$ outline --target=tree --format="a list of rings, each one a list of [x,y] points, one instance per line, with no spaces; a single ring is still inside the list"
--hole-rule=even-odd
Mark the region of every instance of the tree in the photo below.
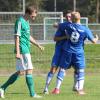
[[[2,11],[7,12],[7,11],[11,12],[16,11],[17,12],[18,11],[22,11],[22,6],[19,6],[22,4],[22,0],[0,0],[0,11]]]
[[[99,23],[100,21],[100,1],[98,0],[97,0],[96,13],[96,22]]]

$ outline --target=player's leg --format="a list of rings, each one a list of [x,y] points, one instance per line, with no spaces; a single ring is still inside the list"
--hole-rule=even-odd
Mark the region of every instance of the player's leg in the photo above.
[[[10,76],[8,80],[2,85],[1,84],[0,93],[0,97],[3,98],[4,96],[4,91],[6,91],[7,87],[12,84],[18,79],[19,75],[21,75],[25,72],[24,71],[20,71],[20,67],[23,68],[21,67],[22,63],[22,57],[21,59],[17,59],[16,62],[16,66],[17,72],[16,72]]]
[[[84,84],[85,70],[85,61],[84,54],[77,54],[75,59],[74,57],[75,60],[76,58],[75,67],[75,78],[74,89],[78,91],[77,92],[81,95],[84,95],[85,94],[84,89]],[[75,58],[75,55],[74,56]]]
[[[66,52],[63,52],[62,55],[60,63],[61,64],[59,65],[64,67],[60,67],[59,71],[57,75],[56,86],[54,90],[51,92],[54,94],[59,94],[60,92],[60,88],[65,75],[65,69],[66,71],[67,67],[68,69],[71,64],[71,54]]]
[[[65,74],[65,69],[61,68],[60,69],[57,75],[56,86],[54,90],[51,92],[54,94],[59,94],[60,92],[60,87],[64,78]]]
[[[34,82],[32,72],[33,72],[33,68],[31,60],[31,55],[29,54],[25,54],[24,56],[23,54],[24,62],[27,66],[26,67],[26,77],[25,75],[26,79],[27,86],[29,90],[29,92],[31,97],[40,98],[42,97],[38,95],[36,95],[34,87]]]
[[[84,89],[84,69],[77,69],[77,73],[76,82],[74,85],[74,89],[81,95],[85,94]]]
[[[54,55],[52,59],[52,63],[51,64],[52,68],[51,66],[50,70],[47,75],[45,86],[43,93],[45,94],[49,94],[48,88],[52,79],[58,68],[61,54],[61,48],[58,48],[56,47]]]
[[[58,68],[59,67],[54,66],[52,67],[51,67],[50,71],[47,76],[45,87],[43,93],[45,94],[49,94],[48,88],[52,79]]]
[[[7,81],[0,87],[3,89],[4,89],[4,92],[8,86],[12,84],[17,80],[19,76],[19,72],[15,72],[15,73],[11,75]]]
[[[19,72],[15,72],[15,73],[11,75],[7,81],[2,85],[1,84],[0,91],[0,97],[3,98],[4,98],[4,93],[9,85],[13,84],[18,78],[19,76]]]
[[[76,85],[78,74],[76,69],[74,69],[74,80],[73,91],[76,91],[75,85]]]

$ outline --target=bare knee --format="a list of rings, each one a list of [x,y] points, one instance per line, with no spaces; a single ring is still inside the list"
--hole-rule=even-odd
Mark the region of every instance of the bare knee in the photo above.
[[[33,72],[33,70],[32,69],[28,69],[27,71],[26,69],[26,74],[32,74]]]
[[[21,76],[25,74],[25,71],[18,71],[15,73]]]
[[[58,68],[56,67],[52,67],[50,70],[50,72],[54,73],[52,74],[56,73],[56,72]]]

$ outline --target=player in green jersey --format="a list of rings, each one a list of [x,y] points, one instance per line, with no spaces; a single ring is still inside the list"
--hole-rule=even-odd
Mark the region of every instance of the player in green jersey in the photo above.
[[[28,6],[25,11],[25,15],[20,17],[16,20],[15,27],[15,45],[16,61],[16,67],[17,71],[9,77],[9,79],[1,86],[0,91],[0,97],[3,98],[4,98],[4,93],[9,85],[13,84],[18,78],[21,75],[25,74],[26,80],[27,85],[30,93],[30,96],[36,98],[41,98],[41,96],[37,95],[35,92],[34,88],[34,84],[32,74],[33,67],[31,59],[30,50],[30,42],[36,46],[41,50],[45,49],[37,43],[33,37],[32,39],[32,36],[30,34],[30,28],[29,21],[30,19],[34,20],[37,15],[37,8],[35,6],[31,5],[32,6]]]

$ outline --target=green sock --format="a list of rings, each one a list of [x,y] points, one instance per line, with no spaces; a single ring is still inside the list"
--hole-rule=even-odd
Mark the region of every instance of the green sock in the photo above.
[[[30,94],[30,96],[34,96],[35,93],[34,88],[34,84],[32,74],[27,74],[26,77],[26,81]]]
[[[7,87],[12,84],[18,79],[19,75],[16,73],[14,73],[14,74],[10,76],[8,80],[0,87],[5,90],[6,90]]]

